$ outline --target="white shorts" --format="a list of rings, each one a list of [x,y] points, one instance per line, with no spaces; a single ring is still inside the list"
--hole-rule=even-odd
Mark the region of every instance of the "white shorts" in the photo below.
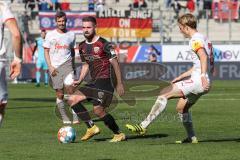
[[[187,98],[188,102],[193,103],[195,103],[198,99],[199,98],[204,94],[207,93],[204,90],[203,86],[202,85],[201,76],[194,76],[196,77],[192,77],[186,80],[178,81],[180,82],[175,83],[178,88],[179,89],[181,90],[183,95],[184,95],[185,98]]]
[[[7,103],[8,94],[7,91],[7,84],[6,75],[5,62],[1,62],[0,60],[0,102],[3,103]]]

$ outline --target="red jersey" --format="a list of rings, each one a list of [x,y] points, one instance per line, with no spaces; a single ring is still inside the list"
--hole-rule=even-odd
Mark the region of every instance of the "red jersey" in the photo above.
[[[116,55],[112,46],[108,41],[101,37],[100,37],[94,42],[92,42],[90,43],[86,41],[81,42],[79,45],[79,51],[82,62],[87,62],[85,63],[89,64],[89,69],[92,80],[94,80],[102,78],[111,78],[110,72],[111,73],[110,68],[111,70],[111,65],[109,60],[116,57]]]

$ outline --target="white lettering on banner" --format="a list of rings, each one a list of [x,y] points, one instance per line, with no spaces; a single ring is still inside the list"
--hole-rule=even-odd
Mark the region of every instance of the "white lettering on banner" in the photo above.
[[[113,31],[113,36],[116,37],[136,37],[136,30],[132,29],[118,29],[114,28],[112,29]]]
[[[182,60],[187,61],[191,61],[192,59],[192,52],[190,51],[184,51],[187,53],[182,54],[184,53],[180,52],[179,53],[176,59],[177,61]]]
[[[192,56],[188,55],[189,54],[189,50],[187,45],[163,45],[162,48],[162,61],[165,62],[191,62],[191,57]]]
[[[186,72],[190,67],[191,69],[191,65],[166,65],[167,69],[167,71],[163,77],[165,79],[171,79],[178,76],[184,72]]]
[[[224,78],[224,76],[226,76],[231,79],[232,78],[237,79],[235,78],[240,78],[240,70],[237,65],[231,65],[227,64],[225,65],[221,65],[219,68],[219,76],[220,78]]]
[[[236,60],[240,59],[240,50],[235,51],[233,50],[227,50],[223,51],[215,52],[214,56],[216,60]]]
[[[125,17],[125,11],[123,10],[117,10],[110,8],[106,10],[103,10],[99,11],[98,17],[100,18],[103,17],[103,18],[110,17]]]
[[[119,27],[131,28],[130,27],[130,19],[121,19],[123,18],[119,19]]]
[[[151,10],[131,10],[130,14],[128,18],[141,18],[142,19],[151,18],[152,12]]]

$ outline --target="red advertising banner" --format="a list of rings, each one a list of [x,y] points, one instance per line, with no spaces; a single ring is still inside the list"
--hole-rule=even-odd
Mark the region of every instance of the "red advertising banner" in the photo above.
[[[239,17],[239,13],[238,15],[239,9],[239,2],[236,0],[220,0],[220,2],[213,2],[212,5],[212,14],[214,19],[221,19],[226,20],[230,18],[234,20],[237,20]]]
[[[98,23],[97,29],[97,33],[102,36],[107,37],[133,38],[146,37],[150,37],[152,32],[152,12],[148,10],[138,11],[121,11],[111,9],[109,12],[109,10],[105,10],[101,12],[97,13],[97,25]]]

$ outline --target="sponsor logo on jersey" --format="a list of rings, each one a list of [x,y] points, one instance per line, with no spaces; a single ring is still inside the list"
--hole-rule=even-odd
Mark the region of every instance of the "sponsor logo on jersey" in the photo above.
[[[101,91],[99,92],[98,93],[98,98],[101,99],[103,98],[104,94],[105,93]]]

